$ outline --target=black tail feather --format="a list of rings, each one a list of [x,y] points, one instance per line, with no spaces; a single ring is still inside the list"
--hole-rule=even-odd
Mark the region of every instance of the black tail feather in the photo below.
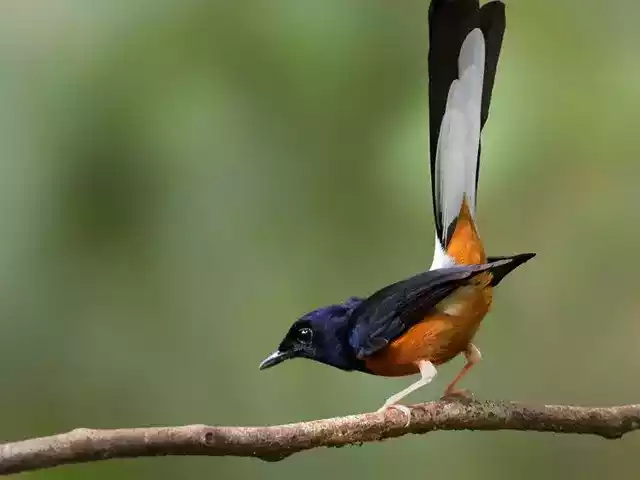
[[[432,195],[437,233],[439,238],[443,237],[442,217],[435,190],[436,169],[435,162],[439,134],[451,83],[459,77],[458,66],[458,58],[462,44],[469,33],[475,28],[480,28],[485,39],[485,67],[481,111],[481,129],[487,120],[497,66],[506,24],[505,15],[505,7],[502,1],[496,0],[487,3],[480,8],[478,0],[432,0],[429,11],[429,36],[430,40],[428,64],[429,73],[430,156],[432,187]],[[476,175],[476,188],[479,176]]]
[[[488,118],[493,88],[506,25],[505,6],[501,1],[493,1],[485,4],[480,10],[479,15],[479,25],[485,38],[485,70],[483,82],[483,95],[481,111],[481,125],[483,128]]]

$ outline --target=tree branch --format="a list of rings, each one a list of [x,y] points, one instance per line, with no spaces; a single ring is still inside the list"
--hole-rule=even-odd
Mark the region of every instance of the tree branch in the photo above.
[[[378,441],[410,434],[422,434],[436,430],[478,430],[482,431],[511,430],[599,435],[608,439],[616,439],[628,432],[640,429],[640,404],[603,408],[545,405],[538,406],[507,402],[452,402],[439,401],[411,406],[411,423],[406,427],[406,415],[392,408],[385,413],[371,413],[277,426],[259,427],[224,427],[200,425],[106,430],[77,429],[67,433],[4,444],[0,445],[0,474],[9,474],[68,464],[109,459],[169,455],[197,455],[254,457],[269,461],[281,460],[294,453],[319,447],[334,447]]]

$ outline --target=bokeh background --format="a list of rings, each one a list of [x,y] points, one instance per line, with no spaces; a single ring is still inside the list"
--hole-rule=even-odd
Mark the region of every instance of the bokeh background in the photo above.
[[[429,267],[434,243],[428,171],[427,48],[427,0],[262,0],[224,1],[115,0],[107,2],[1,0],[0,15],[0,439],[6,441],[83,427],[112,427],[198,423],[254,425],[297,421],[370,410],[412,380],[377,378],[296,360],[262,373],[256,366],[277,344],[294,318],[317,306],[368,292]],[[639,122],[640,118],[639,3],[626,0],[509,1],[507,30],[490,119],[485,131],[479,199],[479,228],[492,255],[534,251],[539,255],[502,284],[477,340],[485,360],[464,383],[480,397],[534,402],[602,405],[640,402],[640,296]],[[598,438],[528,433],[442,432],[367,446],[306,452],[274,465],[250,459],[164,458],[74,466],[24,475],[31,479],[230,479],[467,478],[482,479],[637,478],[638,433],[612,443]],[[443,367],[434,384],[411,397],[414,402],[436,398],[463,362],[460,358]]]

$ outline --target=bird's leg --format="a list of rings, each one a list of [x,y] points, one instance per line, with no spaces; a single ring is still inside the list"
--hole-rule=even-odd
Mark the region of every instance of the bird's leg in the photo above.
[[[467,347],[464,352],[466,363],[462,369],[454,379],[448,386],[445,391],[444,397],[459,396],[467,396],[467,392],[464,390],[460,390],[456,388],[456,384],[466,375],[473,366],[481,360],[482,355],[478,348],[474,345],[471,342]]]
[[[396,403],[413,392],[431,382],[436,375],[437,371],[434,365],[430,361],[422,360],[418,363],[421,375],[421,378],[403,390],[395,394],[388,398],[378,412],[382,412],[389,408],[394,408],[406,414],[407,418],[407,427],[410,423],[411,415],[409,408],[403,405],[399,405]]]

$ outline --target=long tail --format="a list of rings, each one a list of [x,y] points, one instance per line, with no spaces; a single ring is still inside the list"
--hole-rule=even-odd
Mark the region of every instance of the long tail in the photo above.
[[[478,0],[433,0],[429,12],[430,41],[429,68],[430,152],[433,202],[436,228],[436,244],[432,269],[458,264],[485,263],[486,257],[475,227],[476,195],[479,170],[480,148],[480,135],[488,116],[491,96],[505,27],[505,10],[502,1],[491,1],[480,8]]]

